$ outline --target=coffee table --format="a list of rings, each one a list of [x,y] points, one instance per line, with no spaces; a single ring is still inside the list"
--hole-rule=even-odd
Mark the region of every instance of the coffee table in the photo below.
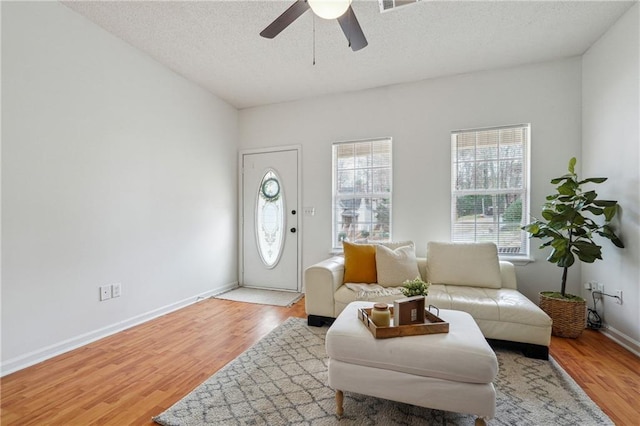
[[[476,425],[484,425],[486,419],[495,417],[496,395],[493,383],[498,371],[498,364],[496,356],[471,316],[463,311],[440,310],[438,316],[449,323],[449,333],[444,333],[383,339],[376,339],[358,317],[358,308],[372,308],[373,302],[352,302],[344,309],[327,332],[326,349],[329,357],[328,370],[328,385],[336,391],[337,415],[343,415],[343,391],[352,392],[434,409],[477,415]]]

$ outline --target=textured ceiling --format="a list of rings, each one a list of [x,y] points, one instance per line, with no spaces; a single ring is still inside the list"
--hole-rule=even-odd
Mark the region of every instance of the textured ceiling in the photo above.
[[[112,1],[62,2],[67,6],[190,80],[195,82],[238,108],[242,108],[437,77],[580,55],[635,3],[611,1],[424,1],[380,14],[377,1],[354,1],[352,7],[370,44],[361,51],[352,52],[336,20],[329,21],[318,18],[309,10],[273,40],[262,38],[258,34],[294,1],[238,1],[137,1]]]

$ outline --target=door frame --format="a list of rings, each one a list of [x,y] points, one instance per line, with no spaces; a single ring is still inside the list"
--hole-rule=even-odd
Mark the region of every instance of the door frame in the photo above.
[[[288,145],[281,146],[240,150],[238,156],[238,218],[238,270],[239,286],[243,286],[244,280],[244,182],[243,159],[245,155],[256,154],[262,154],[286,151],[295,151],[297,159],[297,176],[298,180],[297,189],[297,206],[295,207],[298,219],[296,236],[297,250],[297,271],[296,269],[297,292],[302,292],[302,235],[303,219],[302,210],[300,206],[302,202],[302,172],[301,161],[302,145]]]

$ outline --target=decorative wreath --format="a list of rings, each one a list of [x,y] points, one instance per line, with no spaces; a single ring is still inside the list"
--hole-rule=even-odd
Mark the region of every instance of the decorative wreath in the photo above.
[[[267,201],[274,202],[279,198],[280,194],[280,186],[278,180],[275,178],[270,178],[265,180],[262,184],[261,189],[261,194]]]

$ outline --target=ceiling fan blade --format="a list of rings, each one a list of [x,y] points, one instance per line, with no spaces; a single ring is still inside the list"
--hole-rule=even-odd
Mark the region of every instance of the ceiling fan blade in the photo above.
[[[368,43],[356,17],[351,6],[349,6],[348,10],[341,16],[337,18],[340,25],[353,51],[357,51],[367,46]]]
[[[306,0],[298,0],[291,6],[260,33],[260,36],[271,39],[276,36],[310,8]]]

